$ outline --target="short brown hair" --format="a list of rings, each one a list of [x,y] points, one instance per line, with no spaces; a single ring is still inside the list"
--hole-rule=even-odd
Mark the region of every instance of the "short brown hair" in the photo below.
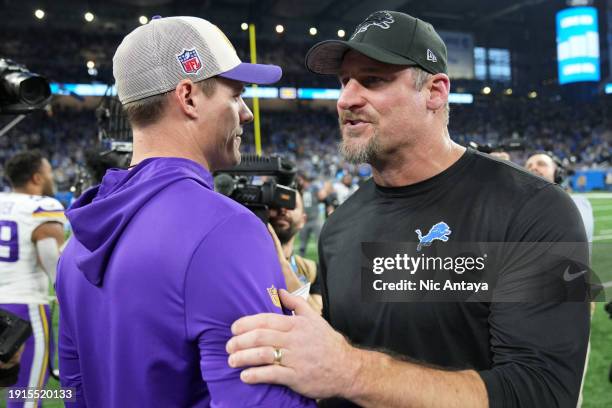
[[[152,96],[125,104],[123,108],[128,120],[132,126],[139,127],[145,127],[153,124],[157,122],[163,114],[167,104],[169,94],[174,91],[170,91],[162,94]],[[205,95],[210,96],[216,91],[216,81],[214,77],[196,83],[204,93]]]

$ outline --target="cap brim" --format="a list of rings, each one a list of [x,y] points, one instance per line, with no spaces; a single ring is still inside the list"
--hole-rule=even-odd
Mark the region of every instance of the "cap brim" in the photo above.
[[[345,53],[352,49],[370,58],[387,64],[413,66],[418,65],[417,63],[403,56],[398,55],[382,48],[373,46],[369,44],[337,40],[327,40],[314,45],[308,52],[306,56],[306,67],[312,72],[317,74],[334,75],[339,73]]]
[[[256,64],[244,63],[240,63],[239,65],[232,69],[218,75],[218,76],[229,79],[247,83],[262,84],[271,84],[276,82],[282,77],[282,70],[279,66],[273,65]]]

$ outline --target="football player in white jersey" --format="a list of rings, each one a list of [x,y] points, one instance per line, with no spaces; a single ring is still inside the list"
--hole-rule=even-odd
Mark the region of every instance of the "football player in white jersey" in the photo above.
[[[22,356],[18,382],[14,387],[27,387],[44,389],[48,378],[48,364],[53,350],[49,304],[49,283],[54,284],[59,251],[64,241],[64,209],[61,203],[54,198],[54,185],[51,164],[38,152],[29,151],[17,154],[6,163],[5,174],[12,187],[12,192],[0,194],[0,308],[7,310],[32,323],[33,335],[26,342]],[[39,405],[41,401],[20,403],[9,401],[7,407],[33,407]]]

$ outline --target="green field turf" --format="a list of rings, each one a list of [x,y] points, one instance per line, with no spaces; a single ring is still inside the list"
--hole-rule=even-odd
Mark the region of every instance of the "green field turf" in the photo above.
[[[598,302],[592,321],[591,338],[591,349],[589,359],[587,375],[585,381],[583,395],[583,408],[612,408],[612,384],[608,380],[608,375],[612,362],[612,321],[605,311],[603,302]],[[593,269],[602,282],[612,282],[612,194],[594,193],[587,195],[593,206],[595,218],[595,249],[593,253]],[[308,246],[307,256],[313,259],[317,259],[316,246],[312,239]],[[44,402],[43,408],[55,408],[64,406],[61,402]],[[47,388],[59,388],[57,381],[51,379]],[[57,329],[57,310],[54,316],[53,327]],[[0,408],[5,408],[4,397],[0,401]],[[608,289],[607,299],[612,300]],[[608,243],[610,251],[606,250]],[[556,334],[550,333],[551,337]]]
[[[605,311],[603,302],[597,302],[591,326],[591,349],[583,393],[584,400],[583,407],[588,408],[604,408],[612,407],[612,385],[607,378],[612,362],[612,320]],[[612,251],[605,252],[608,245],[612,250],[612,194],[593,193],[587,195],[593,207],[595,222],[593,261],[593,269],[602,282],[612,282]],[[612,299],[609,288],[606,292],[608,301]]]

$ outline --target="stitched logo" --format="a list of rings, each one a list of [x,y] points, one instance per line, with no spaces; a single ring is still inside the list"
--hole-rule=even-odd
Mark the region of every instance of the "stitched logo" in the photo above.
[[[372,14],[364,21],[358,26],[353,34],[350,39],[352,40],[357,34],[364,32],[372,26],[376,26],[386,30],[389,29],[391,24],[394,23],[394,18],[389,12],[385,11],[379,11]]]

